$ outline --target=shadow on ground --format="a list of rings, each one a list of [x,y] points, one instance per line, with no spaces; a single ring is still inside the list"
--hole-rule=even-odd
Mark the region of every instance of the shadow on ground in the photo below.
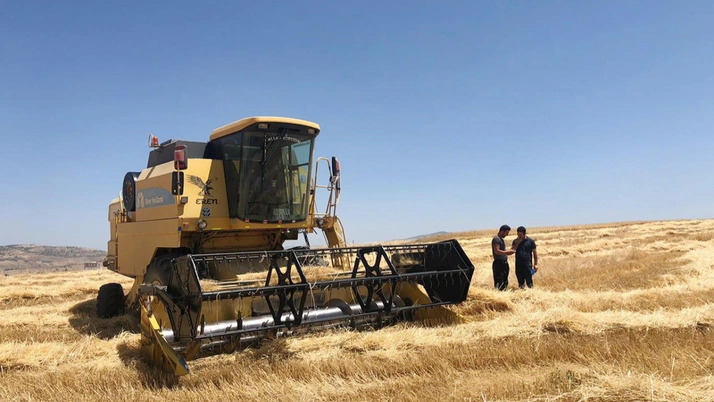
[[[172,389],[178,386],[180,377],[175,376],[166,372],[150,364],[146,355],[141,349],[138,342],[121,342],[117,347],[118,356],[125,365],[138,373],[138,378],[143,387],[151,390]]]
[[[70,314],[69,323],[78,333],[93,336],[105,340],[110,340],[125,332],[136,334],[140,332],[140,314],[138,310],[133,310],[125,314],[115,317],[106,319],[98,317],[96,313],[96,299],[90,299],[78,303],[69,309]],[[172,388],[178,384],[178,378],[151,366],[142,352],[139,342],[133,339],[117,344],[117,350],[118,356],[125,366],[135,369],[138,373],[139,379],[145,388],[156,390],[166,388]]]
[[[99,318],[96,313],[96,299],[90,299],[78,303],[68,310],[72,315],[69,319],[69,324],[78,332],[82,334],[95,336],[101,339],[111,339],[117,336],[123,332],[139,333],[139,311],[131,311],[125,314],[115,317],[107,319]]]

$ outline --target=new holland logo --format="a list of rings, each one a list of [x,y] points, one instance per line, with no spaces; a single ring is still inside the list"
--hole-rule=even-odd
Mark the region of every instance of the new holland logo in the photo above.
[[[188,175],[188,178],[191,183],[197,186],[201,189],[199,196],[211,196],[211,192],[214,188],[210,186],[214,179],[209,179],[205,182],[199,177],[192,175]]]

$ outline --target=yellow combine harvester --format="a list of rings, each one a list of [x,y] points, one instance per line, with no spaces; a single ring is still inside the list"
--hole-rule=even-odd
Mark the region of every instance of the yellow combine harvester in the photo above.
[[[457,241],[389,246],[346,247],[343,227],[335,212],[340,196],[340,165],[336,158],[313,160],[314,143],[321,127],[309,121],[278,117],[249,117],[214,130],[207,142],[172,140],[159,144],[157,137],[149,136],[150,152],[146,169],[125,174],[121,195],[109,205],[110,238],[105,267],[135,280],[127,295],[118,283],[102,285],[97,298],[97,312],[100,317],[113,317],[138,304],[141,310],[142,344],[153,363],[178,376],[189,373],[186,361],[211,353],[231,353],[244,344],[312,329],[345,326],[356,328],[377,327],[399,320],[448,315],[450,311],[440,306],[462,302],[466,297],[474,268]],[[285,250],[284,243],[317,230],[323,231],[328,248],[295,247]],[[325,211],[318,213],[315,200],[318,191],[325,196]],[[322,165],[330,175],[323,186],[316,178]]]

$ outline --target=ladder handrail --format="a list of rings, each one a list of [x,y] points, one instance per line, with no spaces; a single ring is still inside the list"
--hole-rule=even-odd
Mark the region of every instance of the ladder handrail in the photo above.
[[[329,158],[324,157],[319,157],[315,164],[315,176],[312,185],[313,198],[316,196],[316,190],[319,188],[328,189],[329,191],[328,201],[324,213],[315,212],[315,217],[325,217],[323,216],[335,217],[337,205],[339,201],[339,195],[335,196],[334,191],[336,186],[330,181],[329,185],[318,184],[318,175],[320,163],[322,161],[326,162],[328,171],[331,178],[333,175],[332,169]]]

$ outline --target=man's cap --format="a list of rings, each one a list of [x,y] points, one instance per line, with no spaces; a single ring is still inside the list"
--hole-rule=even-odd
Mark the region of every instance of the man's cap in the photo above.
[[[500,231],[509,231],[511,230],[510,226],[506,225],[502,225],[499,230]]]
[[[525,235],[526,231],[526,228],[523,226],[519,226],[517,229],[517,233],[524,233]]]

